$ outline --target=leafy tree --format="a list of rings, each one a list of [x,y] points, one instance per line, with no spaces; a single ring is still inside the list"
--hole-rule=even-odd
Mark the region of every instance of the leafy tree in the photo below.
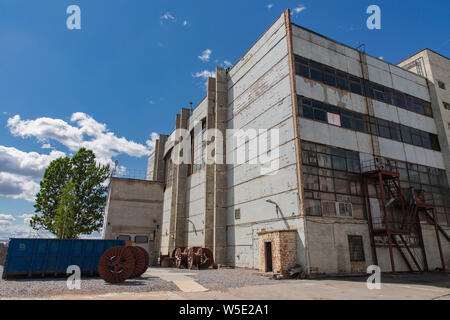
[[[110,176],[110,165],[103,166],[96,163],[94,153],[82,147],[71,159],[67,157],[57,159],[51,162],[45,171],[43,179],[40,184],[40,192],[36,195],[35,212],[43,215],[35,215],[30,222],[31,227],[36,230],[44,229],[56,235],[66,238],[76,238],[80,235],[86,235],[100,230],[103,224],[103,215],[107,188],[104,183]],[[61,229],[64,225],[65,231]],[[67,227],[70,221],[69,229]]]
[[[75,219],[77,210],[76,205],[75,185],[72,181],[68,181],[62,188],[55,215],[55,227],[57,231],[56,238],[62,239],[67,238],[72,239],[77,238],[75,231]]]

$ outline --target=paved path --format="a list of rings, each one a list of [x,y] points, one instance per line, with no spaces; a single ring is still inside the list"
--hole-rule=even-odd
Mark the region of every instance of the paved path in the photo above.
[[[439,299],[446,300],[450,299],[450,289],[445,287],[440,287],[429,285],[405,284],[389,283],[383,284],[381,290],[368,290],[364,282],[347,281],[337,280],[299,280],[295,281],[283,280],[279,284],[271,285],[262,285],[228,289],[221,291],[193,292],[188,289],[186,293],[182,291],[172,292],[128,293],[127,292],[96,295],[67,295],[48,297],[41,297],[37,299],[63,300],[61,299],[72,300],[74,299],[81,300],[181,300],[185,299],[190,300],[204,299],[209,300],[286,300],[378,300],[382,299],[393,300],[409,300],[413,299],[426,300]],[[177,277],[161,273],[162,276],[174,279],[170,281],[184,281]],[[187,277],[185,273],[181,275]],[[181,276],[178,272],[177,276]]]
[[[161,278],[163,280],[167,281],[171,281],[183,292],[205,292],[209,290],[199,284],[190,277],[195,275],[195,273],[178,273],[180,272],[175,273],[167,269],[149,268],[144,275]]]

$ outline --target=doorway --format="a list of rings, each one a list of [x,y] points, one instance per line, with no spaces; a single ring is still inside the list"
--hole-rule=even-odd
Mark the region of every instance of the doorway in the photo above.
[[[265,271],[268,272],[273,272],[272,259],[272,242],[265,242]]]

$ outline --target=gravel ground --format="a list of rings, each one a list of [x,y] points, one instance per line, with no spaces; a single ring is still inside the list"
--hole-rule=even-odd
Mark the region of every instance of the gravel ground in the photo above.
[[[211,290],[223,290],[229,288],[239,288],[247,286],[265,285],[278,284],[278,281],[259,275],[257,275],[255,270],[243,269],[219,269],[193,270],[173,269],[173,272],[188,273],[195,273],[192,278],[205,287]]]
[[[81,290],[69,290],[67,287],[66,278],[20,278],[5,280],[0,278],[0,297],[40,297],[70,294],[101,294],[127,292],[144,292],[167,291],[175,291],[179,290],[177,286],[171,282],[165,281],[161,279],[153,277],[144,276],[139,278],[127,280],[126,282],[119,284],[109,284],[99,277],[82,277],[81,286]],[[0,275],[3,271],[3,266],[0,266]]]
[[[66,278],[20,278],[5,280],[0,278],[0,298],[13,297],[20,297],[24,298],[41,297],[69,294],[98,294],[131,292],[179,291],[178,287],[172,282],[163,280],[157,277],[151,277],[145,274],[137,279],[132,279],[120,284],[109,284],[99,277],[88,278],[82,277],[81,290],[68,290],[66,282]],[[238,288],[246,286],[276,284],[279,282],[256,274],[254,270],[240,269],[220,269],[196,270],[176,269],[165,269],[170,272],[196,274],[190,276],[200,284],[211,290],[224,291],[229,288]],[[3,267],[0,265],[0,275],[3,271]]]

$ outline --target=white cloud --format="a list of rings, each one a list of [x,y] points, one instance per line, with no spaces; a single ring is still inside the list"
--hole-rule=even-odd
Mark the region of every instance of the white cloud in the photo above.
[[[49,164],[52,161],[60,157],[64,157],[65,153],[53,150],[49,155],[44,154],[40,154],[36,152],[24,152],[13,147],[0,146],[0,171],[36,178],[41,178],[45,169]]]
[[[11,215],[7,214],[0,214],[0,221],[9,221],[9,222],[17,220]]]
[[[196,73],[192,76],[196,78],[201,78],[205,79],[212,78],[216,77],[216,73],[213,71],[204,70]]]
[[[25,238],[29,237],[38,238],[51,238],[55,236],[46,231],[37,231],[31,228],[29,222],[34,214],[23,214],[18,217],[23,219],[22,223],[3,223],[0,219],[0,238],[4,239],[5,238],[16,237]]]
[[[272,3],[271,3],[267,5],[267,8],[270,9],[275,5]]]
[[[19,216],[18,217],[23,219],[24,223],[25,224],[29,225],[29,221],[30,222],[32,217],[36,215],[34,214],[23,214]]]
[[[151,105],[154,105],[155,103],[155,101],[151,100],[150,99],[148,103]]]
[[[188,26],[189,24],[187,20],[184,20],[183,22],[183,26]]]
[[[298,6],[292,9],[292,14],[298,14],[307,8],[305,7],[307,6],[301,5]]]
[[[231,67],[234,65],[232,63],[226,60],[223,62],[223,65],[227,68]]]
[[[21,138],[35,137],[40,143],[45,143],[50,140],[54,140],[66,146],[70,151],[75,152],[82,147],[92,150],[95,154],[99,162],[105,164],[112,164],[112,158],[120,154],[125,154],[134,157],[142,157],[150,154],[152,150],[143,145],[127,139],[123,137],[117,137],[114,133],[109,131],[106,124],[100,123],[85,113],[78,112],[71,115],[70,121],[76,125],[76,127],[60,119],[56,119],[44,117],[33,120],[22,120],[18,114],[8,120],[7,125],[13,135],[23,137]]]
[[[211,49],[208,49],[204,50],[201,56],[198,56],[199,59],[204,62],[208,62],[210,61],[211,53],[212,55],[212,51]]]
[[[216,73],[213,71],[204,70],[200,72],[198,72],[192,75],[195,78],[201,78],[205,80],[205,88],[207,85],[207,79],[210,78],[214,78],[216,77]]]
[[[176,20],[175,19],[175,18],[170,12],[166,12],[165,14],[160,17],[160,22],[162,25],[164,21]]]
[[[150,150],[154,150],[157,138],[158,140],[160,135],[154,132],[150,134],[150,140],[147,140],[146,143],[148,147]]]
[[[0,197],[15,199],[24,199],[33,203],[35,199],[35,194],[39,191],[40,187],[38,183],[34,180],[28,177],[12,174],[5,172],[0,172]]]

